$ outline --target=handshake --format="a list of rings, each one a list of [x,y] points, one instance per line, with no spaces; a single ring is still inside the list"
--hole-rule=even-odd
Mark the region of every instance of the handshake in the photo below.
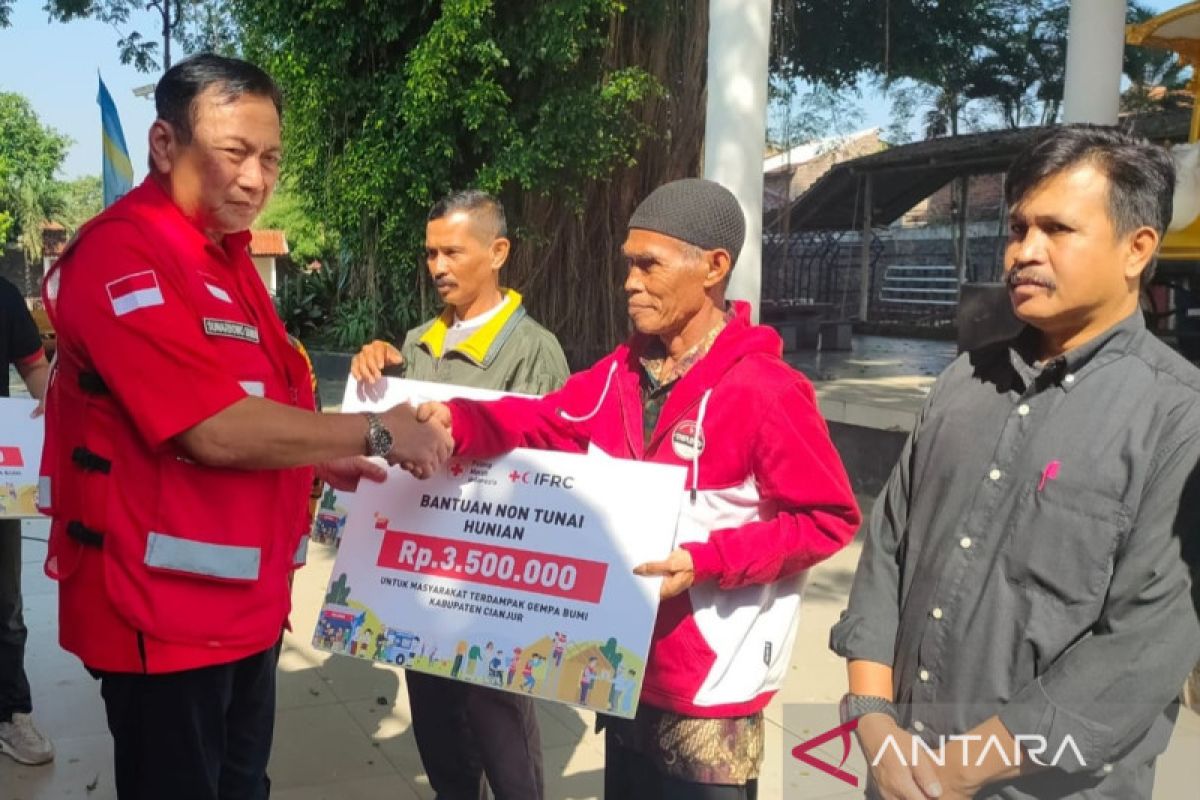
[[[448,406],[439,402],[427,402],[416,408],[406,404],[397,405],[380,414],[380,420],[392,435],[393,445],[386,458],[388,464],[397,465],[419,479],[429,479],[451,456],[455,447],[451,432],[451,415]]]
[[[451,416],[448,406],[438,402],[428,402],[415,409],[407,404],[398,405],[380,414],[381,421],[392,435],[393,445],[386,459],[390,465],[397,465],[419,479],[430,478],[452,455],[454,444],[451,434]],[[365,384],[370,397],[370,387],[382,378],[385,368],[403,365],[404,359],[399,350],[384,341],[377,340],[365,346],[351,361],[351,374],[361,384]]]
[[[450,431],[451,415],[448,407],[443,403],[429,402],[415,408],[408,404],[399,404],[379,414],[380,421],[392,436],[392,447],[385,458],[389,464],[397,465],[419,479],[430,478],[452,455],[454,444]],[[387,471],[375,461],[362,456],[352,456],[315,464],[317,477],[335,489],[342,491],[355,491],[361,479],[383,482],[387,476]]]

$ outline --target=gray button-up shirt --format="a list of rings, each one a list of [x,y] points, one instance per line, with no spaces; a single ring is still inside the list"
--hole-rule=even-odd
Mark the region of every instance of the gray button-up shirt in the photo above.
[[[1033,330],[1014,341],[963,354],[938,379],[888,484],[875,505],[847,609],[831,634],[831,646],[840,656],[891,665],[904,724],[932,746],[997,714],[1013,735],[1045,737],[1044,763],[1061,753],[1056,768],[986,788],[979,797],[1030,798],[1150,798],[1153,785],[1153,760],[1167,746],[1177,712],[1176,696],[1200,654],[1200,610],[1192,594],[1200,555],[1200,372],[1147,331],[1138,313],[1091,342],[1044,365],[1033,361]]]

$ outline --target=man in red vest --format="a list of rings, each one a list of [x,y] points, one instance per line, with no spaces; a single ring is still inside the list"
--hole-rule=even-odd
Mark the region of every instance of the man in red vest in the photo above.
[[[40,502],[53,521],[46,570],[60,584],[60,641],[99,679],[114,743],[117,790],[122,800],[259,800],[270,795],[266,772],[274,721],[275,647],[290,611],[289,574],[303,559],[313,469],[333,485],[351,488],[361,476],[381,479],[383,470],[361,456],[385,456],[427,476],[448,456],[450,439],[442,432],[418,423],[407,405],[379,414],[316,414],[306,362],[293,348],[247,253],[249,227],[275,186],[280,158],[281,96],[271,78],[252,64],[205,54],[178,64],[161,77],[155,92],[158,117],[149,131],[150,178],[87,225],[47,278],[44,293],[58,336],[58,355],[47,403],[47,429]]]

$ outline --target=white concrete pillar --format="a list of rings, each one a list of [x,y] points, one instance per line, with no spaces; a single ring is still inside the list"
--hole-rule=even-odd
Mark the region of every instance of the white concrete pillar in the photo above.
[[[703,176],[729,188],[739,200],[746,217],[746,239],[731,278],[728,294],[730,298],[750,301],[757,322],[761,295],[763,171],[766,130],[768,63],[771,11],[771,0],[711,0],[708,45],[707,100]]]
[[[1124,47],[1126,0],[1071,0],[1068,36],[1063,109],[1063,122],[1081,122],[1111,125],[1117,123]]]

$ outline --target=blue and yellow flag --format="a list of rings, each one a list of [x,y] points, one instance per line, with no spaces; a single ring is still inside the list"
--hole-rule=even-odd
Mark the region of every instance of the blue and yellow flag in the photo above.
[[[133,185],[133,169],[115,104],[101,77],[97,101],[101,107],[103,163],[103,190],[105,207],[110,205],[123,195],[131,190]]]

